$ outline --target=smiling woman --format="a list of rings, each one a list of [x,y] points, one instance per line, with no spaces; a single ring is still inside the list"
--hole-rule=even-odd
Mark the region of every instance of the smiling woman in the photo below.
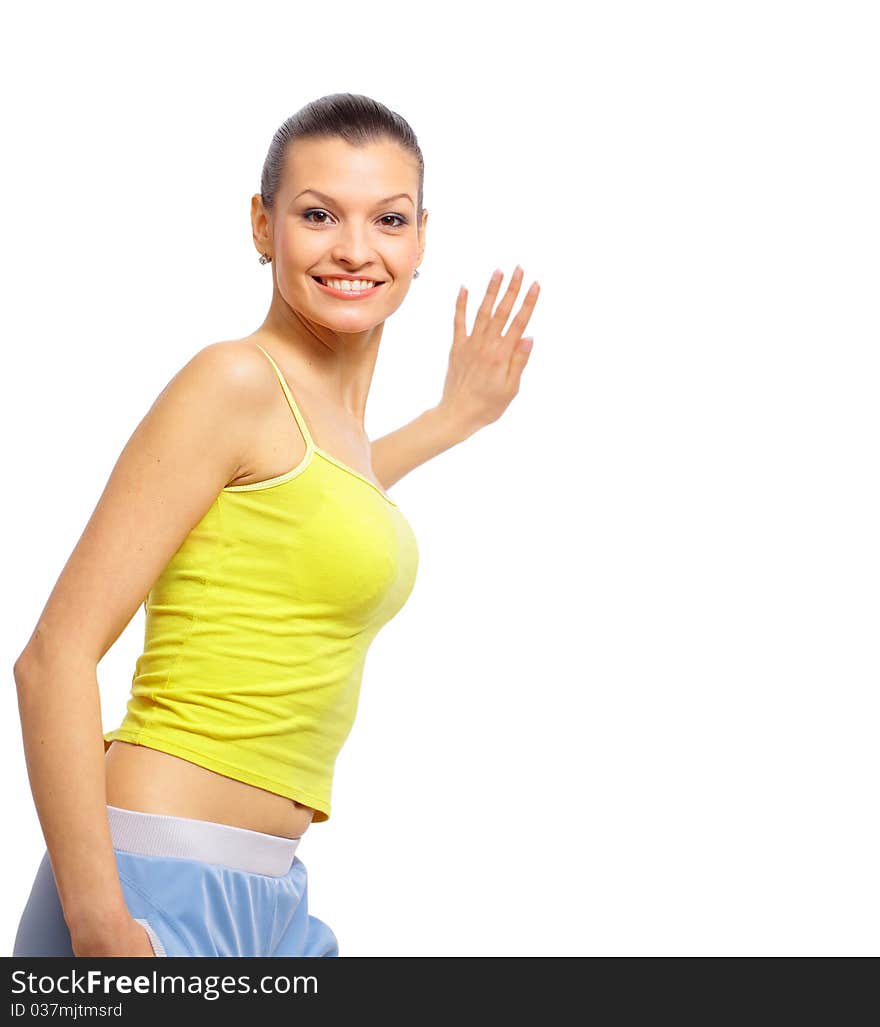
[[[317,318],[326,328],[358,336],[362,343],[381,335],[382,322],[403,302],[424,251],[428,212],[423,209],[423,162],[417,142],[408,127],[390,136],[387,124],[370,130],[363,121],[360,133],[328,134],[323,120],[317,117],[291,147],[288,133],[280,129],[265,167],[261,195],[253,199],[252,212],[255,245],[275,269],[275,285],[281,308],[273,312],[283,316],[285,306],[322,299]],[[276,159],[275,149],[290,148],[284,166]],[[360,301],[359,307],[337,306],[337,301]]]
[[[493,314],[502,274],[493,274],[470,336],[465,329],[465,288],[456,301],[454,336],[442,399],[410,423],[372,444],[364,431],[365,407],[386,319],[403,303],[424,252],[423,161],[414,133],[401,116],[366,96],[335,94],[315,101],[283,123],[272,142],[251,212],[254,245],[273,272],[269,312],[254,333],[203,348],[169,381],[124,448],[98,505],[15,667],[28,770],[47,846],[16,936],[15,955],[335,956],[336,936],[308,910],[306,872],[296,850],[309,825],[330,819],[334,764],[354,722],[367,651],[376,635],[403,607],[415,584],[419,550],[410,522],[386,490],[406,473],[498,418],[515,396],[530,347],[522,335],[538,296],[535,282],[505,333],[523,274],[519,267]],[[100,722],[96,666],[143,602],[147,617],[124,721],[98,741]]]

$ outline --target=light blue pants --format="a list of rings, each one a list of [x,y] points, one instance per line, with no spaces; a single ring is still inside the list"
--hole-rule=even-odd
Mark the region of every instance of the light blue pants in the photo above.
[[[300,841],[207,821],[132,811],[107,805],[107,811],[120,880],[129,912],[147,931],[156,956],[338,957],[337,938],[324,922],[309,914],[306,866],[294,853]],[[13,957],[73,956],[70,936],[64,917],[49,856],[45,851],[16,933]]]

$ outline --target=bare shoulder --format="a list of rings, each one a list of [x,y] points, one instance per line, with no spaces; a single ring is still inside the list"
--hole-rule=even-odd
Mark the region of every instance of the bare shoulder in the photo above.
[[[194,399],[209,402],[213,396],[220,400],[235,398],[245,403],[262,401],[270,394],[272,377],[269,363],[254,341],[247,339],[212,342],[196,352],[168,383],[166,390],[178,382],[182,388],[192,391]]]
[[[193,361],[198,361],[205,374],[222,380],[224,389],[232,391],[250,414],[258,414],[266,412],[266,404],[277,398],[278,382],[265,350],[261,351],[261,345],[253,337],[217,342],[209,345],[194,356]]]
[[[99,662],[130,620],[167,563],[244,465],[255,427],[263,413],[275,378],[264,355],[247,339],[212,343],[197,351],[168,381],[125,443],[95,507],[48,600],[16,668],[53,667],[61,660]]]

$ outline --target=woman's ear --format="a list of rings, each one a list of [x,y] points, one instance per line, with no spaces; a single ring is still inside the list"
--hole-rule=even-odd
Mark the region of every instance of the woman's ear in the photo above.
[[[272,238],[270,218],[264,207],[261,194],[257,193],[252,196],[251,205],[251,215],[253,239],[256,248],[260,254],[271,254]]]

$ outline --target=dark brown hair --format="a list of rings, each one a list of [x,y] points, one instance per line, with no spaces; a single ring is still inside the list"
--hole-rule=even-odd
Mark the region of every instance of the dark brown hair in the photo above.
[[[364,95],[348,93],[337,93],[324,96],[311,102],[285,120],[275,133],[262,169],[261,182],[261,197],[267,212],[272,210],[283,173],[289,145],[299,139],[338,137],[355,147],[386,139],[396,142],[416,157],[419,170],[419,182],[417,202],[417,223],[421,222],[423,197],[424,161],[415,133],[404,118],[381,103]]]

